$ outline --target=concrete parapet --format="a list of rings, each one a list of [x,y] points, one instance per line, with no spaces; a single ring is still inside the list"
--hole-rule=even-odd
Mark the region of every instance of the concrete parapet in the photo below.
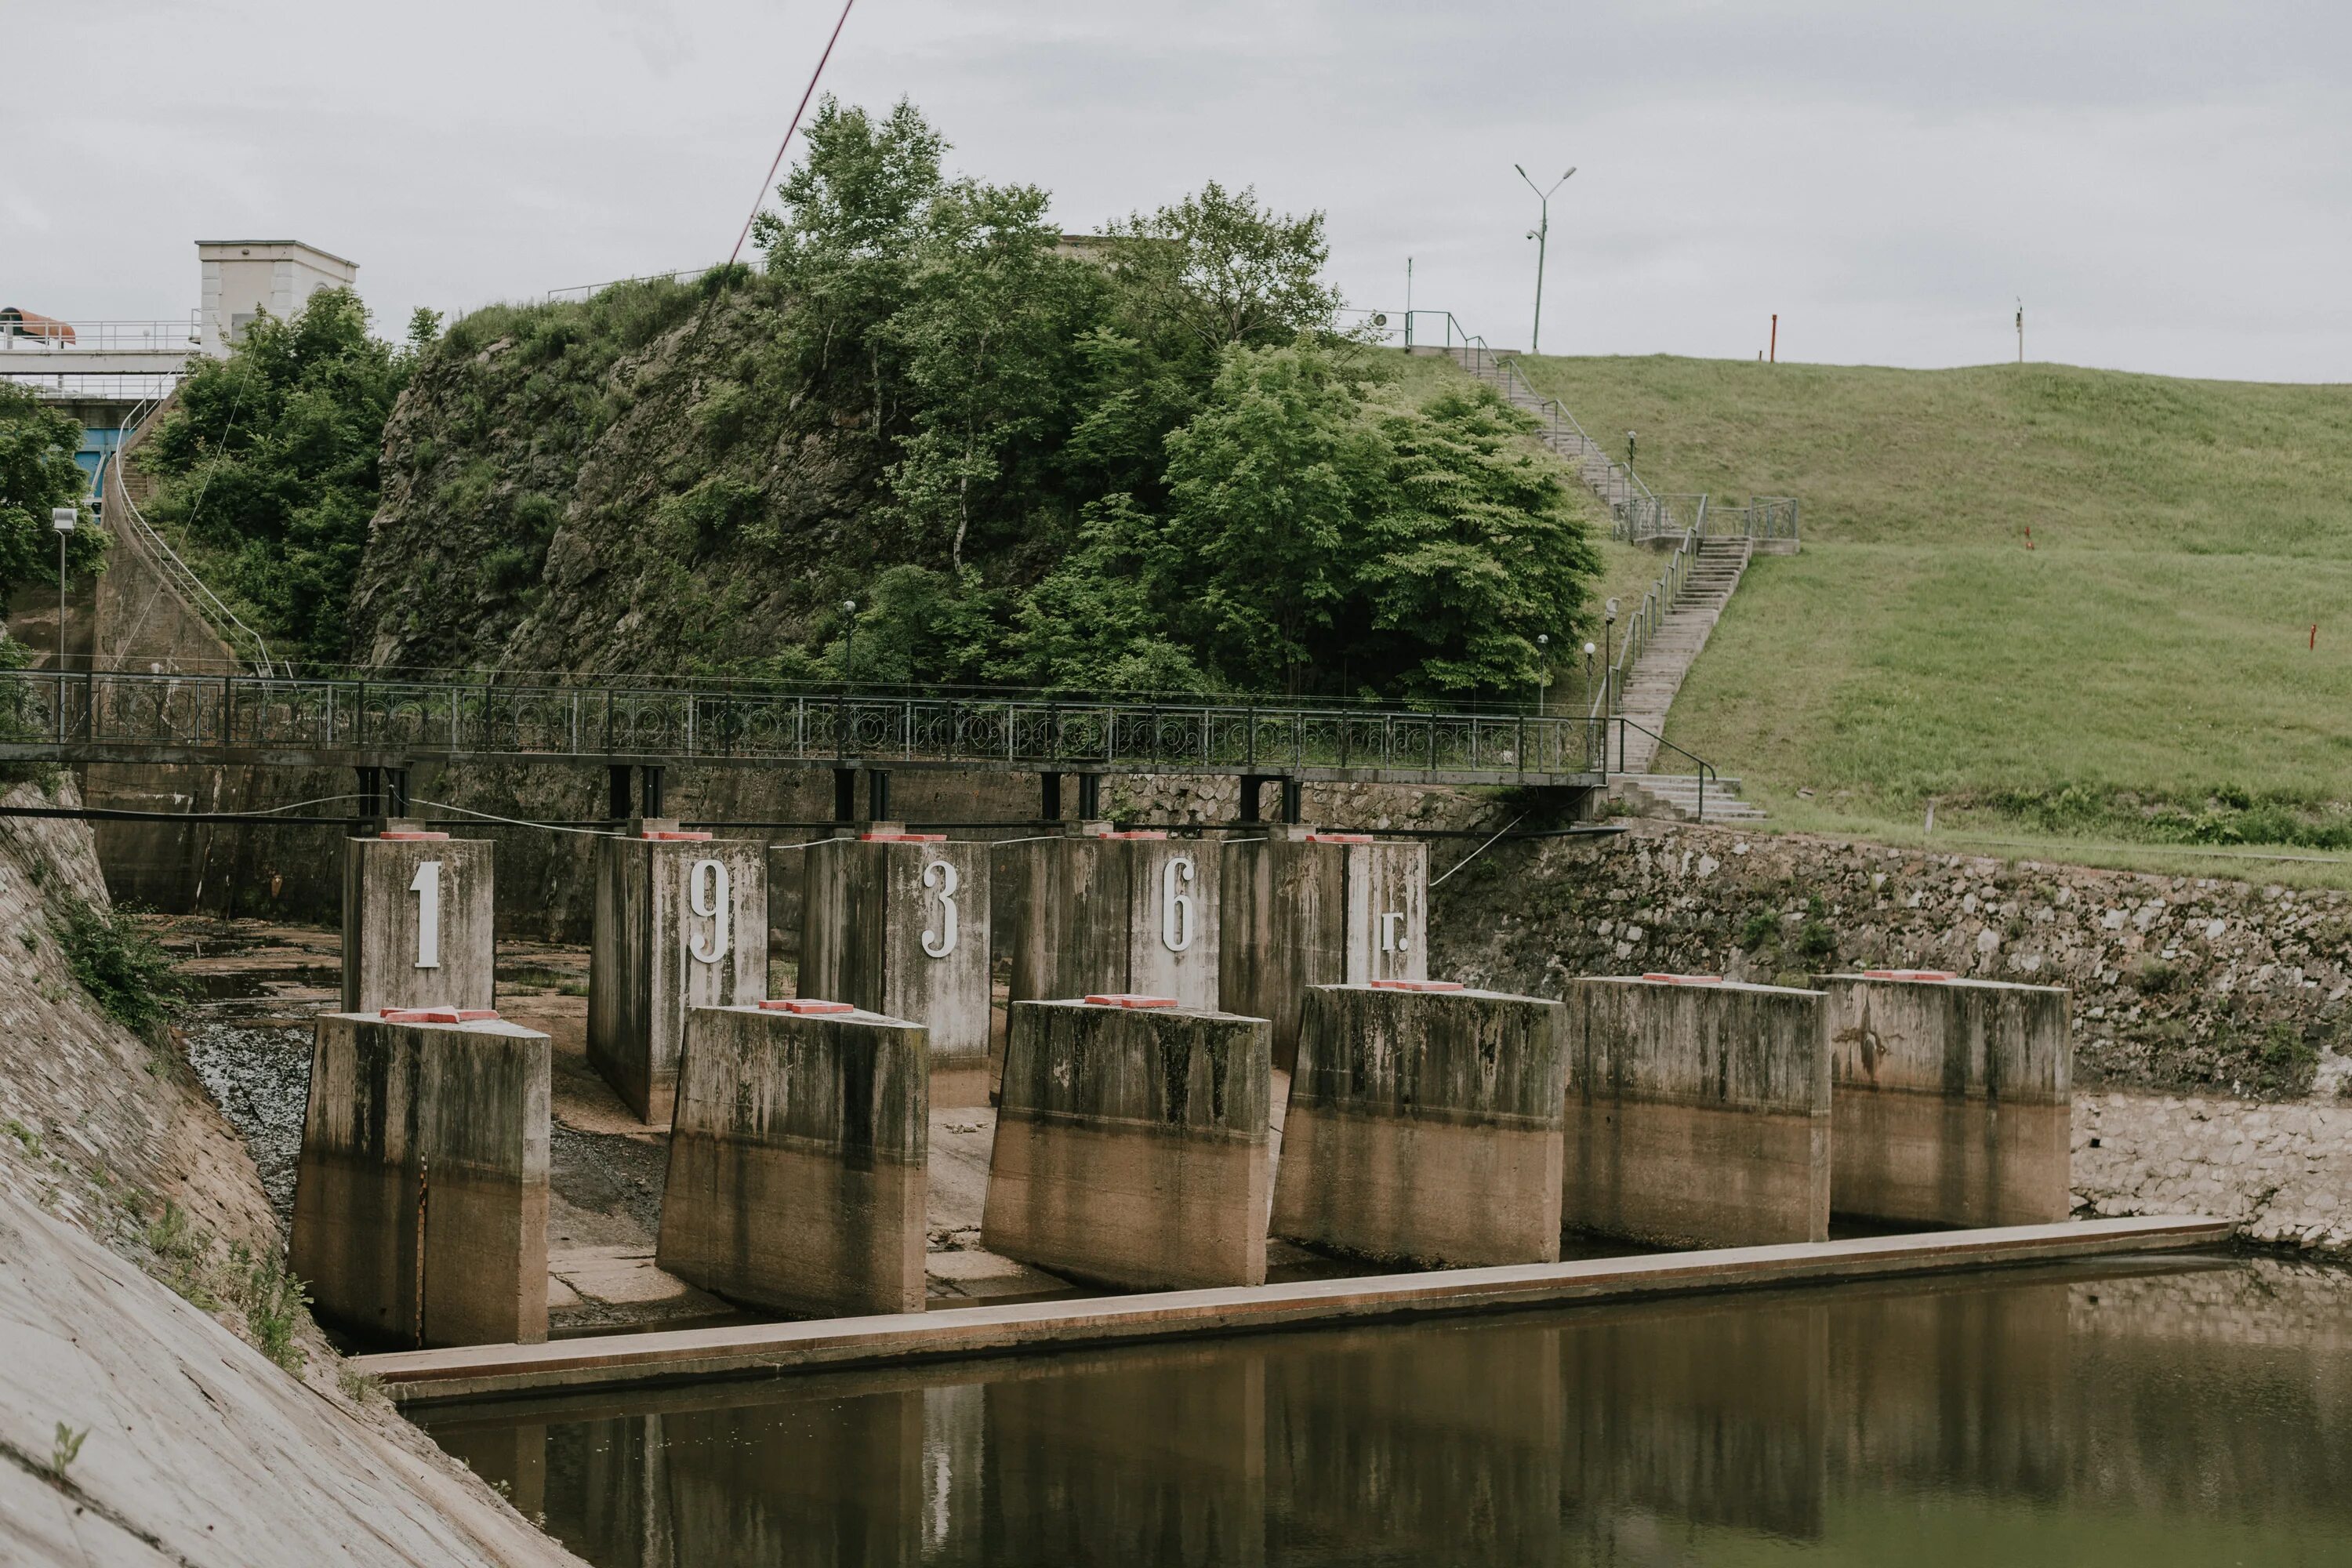
[[[1679,977],[1580,979],[1568,994],[1566,1130],[1562,1218],[1566,1226],[1671,1247],[1739,1246],[1826,1239],[1831,1175],[1830,1077],[1820,992]]]
[[[1267,1018],[1273,1026],[1274,1065],[1289,1071],[1296,1057],[1302,1000],[1310,986],[1427,977],[1427,848],[1418,842],[1376,841],[1363,835],[1288,835],[1278,827],[1265,839],[1232,841],[1222,847],[1219,1005],[1230,1010]]]
[[[2066,989],[1929,975],[1919,971],[1814,976],[1825,997],[1835,1134],[1831,1206],[1838,1212],[1895,1221],[1978,1226],[2057,1222],[2071,1214],[2071,993]]]
[[[798,990],[804,995],[845,1001],[870,1012],[922,1024],[929,1029],[934,1102],[948,1105],[985,1105],[991,1016],[989,845],[918,837],[877,835],[815,843],[802,854],[803,899]]]
[[[1219,850],[1215,845],[1156,836],[1092,833],[995,847],[992,868],[1005,896],[1006,920],[996,934],[1010,960],[1009,1000],[1014,1003],[1111,993],[1135,993],[1174,997],[1187,1008],[1213,1009],[1219,1005]]]
[[[586,1047],[590,1062],[642,1121],[660,1126],[670,1121],[688,1008],[757,1002],[767,991],[766,851],[759,843],[680,837],[598,839]],[[674,832],[669,824],[646,824],[647,832]]]
[[[1058,1000],[1013,1003],[983,1218],[983,1244],[994,1252],[1076,1278],[1138,1290],[1259,1284],[1265,1279],[1270,1046],[1267,1022],[1200,1008],[1118,1006]]]
[[[1565,1062],[1559,1003],[1472,990],[1411,991],[1360,985],[1322,985],[1307,989],[1270,1225],[1274,1235],[1309,1245],[1438,1267],[1556,1262],[1560,1251]]]
[[[784,1312],[823,1316],[920,1311],[924,1308],[929,1115],[926,1033],[922,1026],[858,1009],[815,1013],[788,1002],[689,1009],[656,1253],[658,1265],[691,1283],[737,1300]]]
[[[495,975],[492,842],[460,839],[395,821],[383,837],[345,839],[343,889],[341,1008],[346,1012],[442,1005],[480,1010],[494,1006]]]
[[[540,1342],[547,1337],[550,1071],[549,1037],[495,1018],[451,1023],[399,1022],[375,1015],[330,1014],[317,1020],[292,1225],[289,1267],[309,1286],[320,1320],[379,1343],[444,1345]]]

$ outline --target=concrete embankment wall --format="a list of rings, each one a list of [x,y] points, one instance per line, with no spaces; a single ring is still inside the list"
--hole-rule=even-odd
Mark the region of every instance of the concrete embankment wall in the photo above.
[[[1668,1247],[1735,1247],[1825,1239],[1830,1205],[1830,1079],[1819,992],[1732,984],[1690,984],[1637,979],[1584,978],[1569,990],[1566,1026],[1569,1060],[1562,1222],[1568,1226]]]
[[[333,858],[344,831],[334,826],[238,826],[170,831],[193,836],[186,846],[152,851],[188,859],[187,873],[139,891],[141,901],[172,912],[190,908],[199,882],[205,910],[331,923],[341,894]],[[542,940],[587,942],[593,926],[593,838],[478,821],[437,824],[499,844],[499,921],[501,933]],[[511,817],[572,822],[601,820],[609,807],[604,770],[565,763],[468,763],[461,766],[421,765],[410,773],[411,796]],[[665,810],[684,820],[829,824],[835,808],[831,771],[678,766],[667,771]],[[892,814],[912,824],[1002,823],[991,837],[1034,832],[1041,798],[1036,775],[909,771],[893,774]],[[1307,784],[1303,789],[1307,820],[1365,829],[1473,827],[1491,818],[1495,805],[1483,795],[1454,789]],[[208,769],[179,802],[141,803],[173,809],[249,810],[326,798],[299,815],[356,811],[355,779],[345,771],[256,770],[224,780]],[[1105,811],[1160,823],[1230,826],[1238,814],[1238,785],[1230,776],[1139,775],[1104,781]],[[798,876],[787,865],[772,889],[780,952],[789,958],[798,929]],[[830,826],[764,829],[776,842],[798,843],[830,834]],[[1065,779],[1065,812],[1074,816],[1076,788]]]
[[[0,921],[15,951],[0,976],[0,1514],[17,1533],[9,1539],[31,1562],[143,1562],[176,1552],[178,1561],[297,1568],[331,1560],[373,1565],[572,1563],[575,1561],[380,1402],[357,1403],[337,1384],[341,1360],[303,1315],[293,1327],[299,1375],[273,1365],[235,1331],[251,1322],[229,1287],[281,1245],[251,1158],[197,1085],[174,1045],[148,1043],[105,1016],[76,983],[51,922],[71,900],[104,907],[108,898],[87,826],[64,820],[0,820]],[[59,1421],[87,1435],[63,1482],[46,1467]],[[68,780],[52,795],[29,784],[5,791],[10,805],[74,805],[79,795]],[[205,1289],[208,1310],[165,1288],[168,1278]]]
[[[382,1345],[535,1342],[546,1338],[551,1083],[549,1037],[496,1019],[450,1024],[393,1023],[364,1015],[326,1015],[317,1020],[289,1265],[311,1286],[320,1318]]]
[[[1328,985],[1307,990],[1286,1113],[1271,1228],[1280,1237],[1354,1253],[1442,1267],[1554,1261],[1559,1257],[1564,1059],[1559,1004],[1482,992],[1429,993]]]
[[[1126,1009],[1050,1000],[1013,1004],[983,1219],[983,1242],[990,1249],[1056,1272],[1138,1290],[1257,1284],[1265,1280],[1269,1163],[1270,1039],[1267,1023],[1201,1009]]]
[[[1839,1212],[1895,1222],[1973,1226],[2053,1223],[2072,1211],[2069,1173],[2072,1044],[2066,990],[1962,979],[1935,980],[1844,974],[1814,977],[1825,998],[1832,1083],[1833,1164],[1832,1206]]]
[[[828,1316],[920,1311],[924,1306],[929,1110],[926,1034],[920,1026],[864,1012],[805,1016],[753,1006],[698,1007],[689,1011],[656,1252],[661,1267],[695,1284],[739,1301],[787,1312]]]

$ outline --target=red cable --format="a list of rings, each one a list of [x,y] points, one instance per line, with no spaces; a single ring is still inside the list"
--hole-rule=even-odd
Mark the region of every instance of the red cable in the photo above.
[[[798,127],[856,0],[845,0],[844,7],[782,142],[771,168],[730,255],[729,266],[732,267],[740,256],[740,248],[773,183],[793,131]]]

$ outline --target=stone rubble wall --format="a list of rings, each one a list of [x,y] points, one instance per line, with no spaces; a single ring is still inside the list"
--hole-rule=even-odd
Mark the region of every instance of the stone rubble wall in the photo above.
[[[2197,1211],[2241,1221],[2250,1239],[2317,1251],[2352,1252],[2352,1102],[2338,1100],[2352,1079],[2352,895],[2217,879],[2158,876],[1664,823],[1641,823],[1616,838],[1527,840],[1498,844],[1433,889],[1432,974],[1498,989],[1559,996],[1576,975],[1666,971],[1795,983],[1812,971],[1911,966],[2074,988],[2074,1082],[2073,1184],[2077,1211],[2111,1215]]]

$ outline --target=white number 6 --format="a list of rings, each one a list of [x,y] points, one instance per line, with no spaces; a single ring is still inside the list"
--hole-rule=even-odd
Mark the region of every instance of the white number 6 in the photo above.
[[[713,920],[710,944],[707,950],[699,940],[690,940],[689,950],[694,959],[704,963],[716,963],[729,950],[730,878],[726,866],[716,860],[705,859],[693,863],[688,875],[689,904],[695,916]]]
[[[953,900],[960,887],[960,875],[952,865],[943,860],[936,860],[924,867],[920,882],[926,889],[936,887],[941,913],[940,931],[937,935],[926,928],[921,936],[922,951],[932,959],[943,959],[955,952],[959,937],[958,910]]]
[[[418,895],[418,944],[415,969],[438,968],[441,861],[428,860],[419,863],[409,889]]]
[[[1194,879],[1194,865],[1188,857],[1175,857],[1164,864],[1162,881],[1163,921],[1162,944],[1172,952],[1183,953],[1192,945],[1195,930],[1195,904],[1192,895],[1180,890],[1181,884],[1188,884]]]

